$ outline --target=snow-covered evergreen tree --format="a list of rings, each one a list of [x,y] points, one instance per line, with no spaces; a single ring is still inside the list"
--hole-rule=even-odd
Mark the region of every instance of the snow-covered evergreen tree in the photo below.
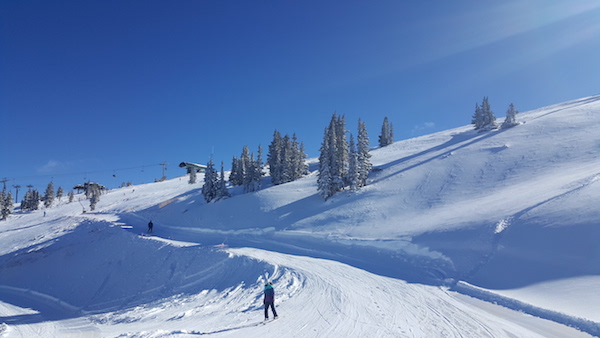
[[[12,192],[9,191],[5,200],[5,203],[8,214],[10,214],[13,212],[14,208],[14,204],[15,202],[13,197]]]
[[[335,189],[333,182],[333,176],[331,163],[333,160],[334,151],[331,149],[335,146],[332,144],[330,127],[325,128],[323,140],[320,150],[319,163],[319,170],[317,182],[318,187],[317,188],[320,195],[326,200],[337,192]]]
[[[37,210],[39,209],[39,205],[42,199],[42,197],[38,190],[36,189],[34,189],[32,193],[32,202],[31,200],[32,206],[32,211]]]
[[[502,129],[510,128],[515,126],[519,124],[516,120],[516,116],[518,113],[513,103],[511,103],[506,113],[506,117],[504,121],[501,126]]]
[[[224,164],[225,163],[221,162],[221,169],[219,178],[218,183],[217,196],[217,200],[219,200],[230,196],[228,189],[227,189],[225,176],[224,169]]]
[[[51,206],[54,200],[55,191],[54,190],[54,186],[53,182],[50,182],[47,187],[43,200],[44,202],[44,206],[47,208]]]
[[[22,201],[21,200],[20,209],[23,211],[29,211],[29,206],[28,201],[30,200],[31,190],[27,190],[29,191],[26,191]]]
[[[496,118],[491,108],[487,97],[484,97],[481,106],[476,104],[475,112],[472,118],[472,123],[474,126],[475,130],[485,131],[495,129],[499,127],[496,122]]]
[[[473,124],[475,130],[478,130],[482,128],[484,124],[484,121],[482,111],[478,103],[476,103],[475,111],[472,117],[471,125],[472,124]]]
[[[86,198],[90,200],[90,207],[91,211],[94,211],[96,205],[99,201],[102,193],[106,188],[98,183],[92,182],[87,182],[81,185],[77,185],[73,188],[79,191],[83,190]]]
[[[234,186],[239,186],[243,185],[243,179],[244,173],[243,169],[242,160],[241,159],[234,156],[232,162],[232,167],[229,178],[230,183]]]
[[[293,160],[292,161],[293,154],[292,143],[290,137],[286,134],[282,140],[282,147],[280,159],[281,163],[280,162],[281,172],[281,179],[280,183],[285,183],[293,181],[292,180]]]
[[[365,123],[359,118],[358,125],[358,132],[356,150],[357,155],[358,177],[358,187],[362,187],[366,185],[367,178],[372,168],[372,165],[370,161],[371,156],[369,152],[370,144],[366,127]],[[392,139],[393,141],[393,134]]]
[[[283,161],[282,157],[283,147],[283,140],[279,131],[275,130],[271,144],[268,147],[267,162],[272,183],[276,185],[283,183]]]
[[[244,146],[241,157],[241,163],[243,170],[242,169],[243,177],[242,175],[243,181],[244,191],[249,192],[254,191],[253,171],[254,153],[251,154],[248,146]]]
[[[4,217],[4,209],[6,197],[6,193],[5,189],[1,191],[0,192],[0,215],[2,215],[2,219],[6,219],[7,217],[8,216]]]
[[[88,189],[86,189],[86,194],[88,197],[90,201],[90,211],[94,211],[97,204],[99,202],[102,191],[101,187],[97,183],[93,183],[89,185]]]
[[[74,193],[71,189],[71,191],[69,191],[68,196],[69,200],[67,201],[70,203],[72,203],[74,199]]]
[[[498,127],[496,122],[496,118],[491,108],[487,97],[484,97],[481,107],[483,113],[484,119],[485,124],[484,127],[490,129],[495,129]]]
[[[264,175],[264,164],[262,158],[263,154],[263,150],[262,145],[259,145],[258,150],[257,157],[255,162],[253,162],[253,178],[256,190],[260,190],[262,187],[262,179]]]
[[[262,146],[259,145],[258,154],[255,160],[254,153],[250,154],[249,159],[247,159],[248,147],[244,147],[244,151],[242,155],[242,160],[245,161],[244,167],[246,168],[244,178],[244,188],[245,192],[249,192],[256,191],[261,189],[263,172],[262,151]]]
[[[269,166],[269,172],[271,176],[271,182],[276,185],[293,181],[298,179],[308,173],[308,166],[306,163],[306,155],[304,151],[304,144],[298,142],[298,138],[295,133],[290,139],[289,135],[282,136],[277,130],[273,136],[273,141],[269,146],[269,152],[267,155],[267,163]]]
[[[0,214],[2,218],[2,220],[6,220],[13,210],[14,204],[12,193],[9,190],[8,194],[5,189],[0,192]]]
[[[247,193],[249,190],[248,185],[251,180],[249,174],[252,159],[251,156],[250,151],[248,146],[244,146],[242,152],[240,159],[240,167],[239,169],[242,181],[242,185],[244,186],[244,189]]]
[[[276,185],[293,181],[308,173],[308,167],[306,163],[306,156],[303,143],[299,143],[295,132],[291,138],[286,134],[283,138],[278,131],[275,131],[273,142],[269,146],[269,152],[267,156],[267,162],[272,183]]]
[[[211,157],[208,163],[205,172],[204,179],[204,183],[202,189],[202,193],[207,203],[209,203],[214,200],[217,196],[218,182],[218,176],[216,171],[214,168],[214,163]]]
[[[340,187],[338,191],[342,190],[346,185],[346,177],[348,173],[349,155],[349,149],[348,142],[346,136],[347,131],[346,128],[346,123],[345,116],[343,115],[337,118],[337,121],[335,121],[335,137],[334,139],[336,143],[335,149],[336,153],[336,160],[334,163],[335,172],[337,173],[336,181],[337,181],[336,185]]]
[[[324,138],[320,151],[319,164],[318,191],[324,199],[327,199],[337,192],[343,190],[347,180],[349,153],[349,149],[346,138],[345,117],[339,117],[334,113],[330,122],[329,126],[325,129]]]
[[[292,163],[291,170],[292,171],[290,177],[292,180],[296,180],[307,174],[308,174],[308,166],[306,162],[307,155],[305,153],[304,144],[299,142],[296,134],[294,133],[292,137],[292,154],[291,159]]]
[[[61,187],[60,186],[57,190],[56,196],[59,201],[60,201],[63,196],[64,196],[64,189]]]
[[[385,117],[382,126],[381,133],[379,137],[379,146],[382,147],[392,144],[394,141],[393,127],[391,123],[389,123],[388,117]]]
[[[230,183],[235,186],[240,185],[244,185],[244,191],[247,192],[255,191],[261,189],[264,165],[262,161],[262,146],[259,145],[258,154],[255,159],[254,153],[250,153],[248,146],[244,146],[242,153],[241,158],[234,157],[232,165],[232,169],[229,178]],[[274,158],[269,159],[275,163]]]
[[[298,156],[297,161],[298,159],[297,168],[298,172],[297,174],[297,178],[299,178],[305,175],[309,175],[309,167],[307,163],[306,162],[306,158],[307,160],[308,156],[305,151],[305,146],[303,142],[300,142],[298,152]]]
[[[359,170],[358,157],[355,144],[353,135],[350,133],[349,150],[349,161],[348,172],[346,180],[348,185],[352,191],[358,190],[359,186]]]
[[[26,192],[24,199],[21,203],[20,209],[26,211],[33,211],[38,210],[39,206],[40,198],[40,196],[37,190],[31,190],[31,189]]]

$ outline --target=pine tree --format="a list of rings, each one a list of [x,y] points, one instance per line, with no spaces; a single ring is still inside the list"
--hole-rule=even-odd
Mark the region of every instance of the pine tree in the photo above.
[[[484,119],[485,127],[489,129],[495,129],[498,127],[496,122],[496,118],[491,108],[487,97],[484,97],[481,107],[483,113]]]
[[[250,154],[249,147],[244,145],[240,159],[240,172],[242,183],[244,187],[244,191],[247,192],[249,191],[249,183],[251,180],[249,176],[250,167],[252,159]]]
[[[476,130],[485,131],[494,129],[498,128],[495,116],[491,108],[487,97],[484,97],[480,107],[477,103],[474,116],[473,114],[472,123]]]
[[[21,200],[20,209],[23,211],[28,211],[29,209],[29,203],[31,192],[31,190],[28,190],[25,194],[22,201]]]
[[[61,199],[64,195],[64,191],[62,187],[59,187],[57,191],[57,192],[56,196],[59,201],[61,200]]]
[[[74,193],[71,189],[71,191],[69,191],[68,195],[69,201],[68,199],[68,203],[72,203],[74,199]]]
[[[38,190],[34,189],[32,193],[31,210],[34,211],[39,209],[39,205],[41,200],[41,196]]]
[[[21,203],[20,209],[26,211],[33,211],[38,210],[39,206],[40,198],[40,196],[37,190],[31,190],[31,189],[26,192],[24,199]]]
[[[262,179],[264,175],[264,164],[262,159],[263,153],[263,149],[261,145],[259,145],[258,150],[256,161],[253,164],[253,178],[256,186],[256,190],[260,190],[262,187]]]
[[[380,147],[384,147],[393,143],[394,136],[393,133],[393,127],[391,123],[389,123],[388,117],[385,117],[382,126],[381,133],[379,137],[379,145]]]
[[[269,152],[267,156],[267,162],[272,183],[276,185],[293,181],[308,173],[308,167],[306,164],[306,156],[303,143],[299,143],[295,132],[291,138],[286,134],[283,138],[278,131],[275,131],[273,140],[269,147]]]
[[[349,164],[348,169],[347,182],[349,186],[352,191],[356,191],[359,187],[359,170],[358,157],[355,144],[353,135],[350,133],[349,150]]]
[[[292,137],[292,154],[291,158],[292,164],[291,169],[291,173],[290,177],[292,181],[300,178],[308,173],[308,166],[306,162],[307,155],[305,153],[304,144],[299,142],[296,134],[294,133]]]
[[[347,184],[347,180],[349,159],[349,149],[348,142],[346,136],[347,131],[345,127],[346,123],[345,116],[341,116],[335,123],[336,158],[337,160],[335,164],[335,172],[337,173],[335,181],[335,185],[338,187],[338,191],[342,191]]]
[[[243,185],[243,168],[241,159],[240,159],[235,156],[234,155],[232,162],[232,167],[229,178],[230,183],[234,186],[239,186]]]
[[[275,130],[271,144],[268,146],[267,163],[269,167],[269,171],[271,178],[272,183],[276,185],[283,183],[283,161],[282,157],[283,147],[283,140],[279,131]]]
[[[472,119],[471,123],[474,125],[474,129],[477,130],[481,129],[484,125],[484,120],[482,111],[478,103],[476,103],[475,112],[473,116],[472,115]]]
[[[79,191],[83,190],[86,198],[90,200],[90,210],[94,212],[96,204],[100,201],[100,197],[102,193],[106,188],[98,183],[92,182],[86,182],[81,185],[77,185],[73,188]],[[71,202],[71,197],[70,200]]]
[[[319,170],[318,177],[317,181],[319,194],[326,200],[337,192],[334,188],[333,181],[333,176],[331,165],[333,154],[332,146],[331,141],[330,128],[325,128],[323,140],[320,150],[319,163]]]
[[[9,191],[5,200],[6,209],[7,209],[9,214],[11,214],[13,212],[14,208],[14,204],[15,202],[13,198],[12,192]]]
[[[100,197],[102,190],[98,184],[96,183],[91,183],[93,184],[89,184],[88,188],[86,190],[86,196],[89,196],[90,204],[90,211],[94,211],[96,206],[100,199]]]
[[[325,129],[323,142],[320,150],[319,165],[318,190],[322,197],[326,200],[334,194],[342,190],[346,184],[348,172],[349,150],[346,138],[345,117],[339,117],[334,113],[330,122],[329,126]]]
[[[257,171],[256,164],[257,162],[254,157],[254,153],[251,154],[247,163],[245,166],[246,169],[244,177],[244,192],[252,192],[257,190],[256,171]]]
[[[365,123],[359,118],[358,125],[357,150],[358,181],[358,187],[362,187],[366,185],[367,178],[372,168],[372,165],[370,161],[369,144],[370,144],[366,127]]]
[[[224,164],[222,161],[221,166],[221,168],[219,180],[218,179],[217,200],[218,200],[222,199],[226,197],[230,197],[230,195],[227,188],[226,183],[224,171]]]
[[[217,196],[218,180],[218,176],[216,171],[214,168],[214,163],[211,157],[205,171],[204,182],[202,189],[202,193],[207,203],[209,203],[214,200]]]
[[[518,112],[515,108],[514,104],[512,103],[511,103],[506,113],[506,117],[502,125],[501,126],[502,129],[510,128],[515,126],[519,124],[516,120],[516,114],[518,114]]]
[[[293,176],[292,172],[294,167],[293,157],[294,153],[292,146],[292,141],[287,133],[283,138],[282,142],[281,161],[280,165],[282,173],[281,174],[281,183],[285,183],[293,181]]]
[[[6,220],[11,213],[12,213],[13,207],[14,202],[13,201],[12,193],[10,192],[7,194],[5,189],[0,192],[0,214],[2,218],[2,220]]]
[[[244,145],[241,157],[241,168],[242,178],[244,190],[246,192],[254,191],[253,186],[254,188],[253,179],[253,171],[254,153],[250,154],[249,147]]]
[[[306,158],[307,160],[308,156],[305,151],[305,147],[303,142],[301,142],[298,151],[298,162],[297,166],[298,170],[298,178],[299,178],[305,175],[309,174],[309,167],[307,163],[306,162]]]
[[[54,200],[54,196],[55,194],[54,190],[54,186],[53,182],[50,182],[47,187],[43,200],[44,202],[44,206],[47,208],[51,206]]]

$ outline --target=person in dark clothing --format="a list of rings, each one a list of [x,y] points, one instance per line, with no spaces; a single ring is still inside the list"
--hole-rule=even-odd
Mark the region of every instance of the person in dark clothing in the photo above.
[[[276,312],[274,304],[275,296],[274,290],[272,282],[268,282],[270,283],[265,284],[264,291],[264,304],[265,320],[269,319],[268,318],[268,311],[269,307],[271,307],[275,320],[276,318],[277,320],[278,316]]]
[[[151,233],[153,229],[153,223],[151,220],[148,224],[148,233]]]

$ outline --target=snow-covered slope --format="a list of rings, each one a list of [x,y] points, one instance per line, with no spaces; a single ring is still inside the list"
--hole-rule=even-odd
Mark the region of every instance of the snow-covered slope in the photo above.
[[[600,123],[600,95],[519,114],[520,125],[510,129],[479,133],[468,126],[400,142],[372,151],[374,167],[368,186],[357,192],[342,192],[324,202],[316,193],[316,163],[311,162],[312,174],[298,181],[271,187],[266,177],[263,191],[246,194],[234,188],[232,198],[207,205],[200,194],[200,185],[189,185],[185,177],[157,183],[113,190],[102,196],[95,213],[81,213],[89,204],[84,200],[26,214],[17,213],[0,225],[0,337],[60,336],[147,337],[213,335],[255,337],[269,335],[304,337],[341,336],[436,337],[460,336],[483,337],[587,336],[600,334],[600,248],[599,200],[600,194],[600,142],[596,136]],[[261,290],[265,280],[274,280],[281,320],[262,324]],[[150,219],[155,225],[153,236],[142,236]],[[557,323],[578,327],[580,331]]]

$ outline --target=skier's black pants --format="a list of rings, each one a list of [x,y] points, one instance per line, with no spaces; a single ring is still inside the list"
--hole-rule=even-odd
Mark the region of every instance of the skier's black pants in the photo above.
[[[271,307],[274,317],[276,317],[278,316],[275,309],[274,302],[266,302],[264,303],[265,307],[264,312],[265,310],[265,318],[268,318],[268,311],[269,307]]]

